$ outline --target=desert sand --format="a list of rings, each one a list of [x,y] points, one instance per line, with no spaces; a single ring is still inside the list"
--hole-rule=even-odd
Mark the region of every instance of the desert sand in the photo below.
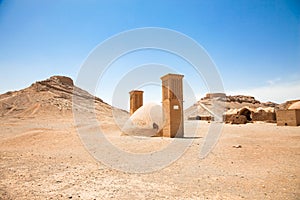
[[[185,127],[200,125],[197,137],[177,140],[194,140],[182,157],[161,170],[150,173],[126,173],[109,167],[102,163],[97,161],[87,152],[79,138],[72,119],[60,119],[48,117],[49,118],[7,119],[1,119],[0,156],[0,172],[1,176],[0,183],[0,199],[139,199],[300,199],[300,169],[299,165],[300,155],[300,142],[299,127],[278,127],[274,124],[260,123],[252,123],[244,125],[224,125],[221,136],[215,148],[205,159],[200,159],[199,154],[204,135],[210,123],[199,121],[189,121],[185,122]],[[115,130],[114,134],[105,135],[118,147],[126,151],[133,151],[143,152],[152,151],[169,142],[170,138],[133,138],[129,136],[120,136]],[[104,129],[110,130],[109,124]]]
[[[172,138],[129,136],[122,136],[122,131],[115,123],[112,112],[112,107],[98,99],[95,100],[95,110],[97,118],[101,122],[100,127],[105,132],[104,136],[116,147],[125,152],[136,154],[145,154],[159,151],[175,141],[180,144],[189,143],[188,147],[180,158],[159,170],[146,173],[131,173],[118,170],[111,166],[97,160],[87,151],[76,129],[86,127],[86,134],[93,134],[99,127],[90,123],[92,116],[82,101],[78,109],[87,115],[79,122],[75,123],[72,108],[72,99],[68,89],[73,90],[72,83],[61,83],[57,78],[44,82],[35,84],[23,90],[0,95],[1,111],[0,122],[0,199],[279,199],[300,199],[300,127],[280,127],[273,123],[248,123],[244,125],[236,125],[224,124],[217,144],[207,157],[201,159],[199,155],[209,127],[212,123],[204,121],[185,121],[185,138]],[[125,121],[129,117],[127,112],[117,109],[115,113]],[[90,98],[83,91],[77,95],[85,94],[85,98]]]

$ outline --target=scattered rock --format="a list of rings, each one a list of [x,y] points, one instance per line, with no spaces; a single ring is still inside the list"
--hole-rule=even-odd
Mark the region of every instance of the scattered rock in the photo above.
[[[250,96],[240,95],[237,95],[233,96],[226,96],[226,101],[229,102],[247,103],[256,104],[260,104],[261,102],[257,100],[254,97]]]
[[[234,145],[231,147],[236,148],[242,148],[242,145]]]
[[[66,85],[73,86],[74,84],[72,79],[68,77],[64,76],[53,76],[49,78],[51,79],[49,80],[52,80],[57,81]]]
[[[1,198],[6,199],[11,199],[9,193],[5,190],[0,188],[0,199],[3,199]]]

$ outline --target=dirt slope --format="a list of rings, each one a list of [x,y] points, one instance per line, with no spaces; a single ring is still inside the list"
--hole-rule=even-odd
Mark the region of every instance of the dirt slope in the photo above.
[[[5,117],[15,117],[19,118],[34,117],[40,115],[51,115],[51,116],[55,115],[59,116],[68,115],[72,114],[73,95],[77,97],[83,101],[78,101],[78,105],[86,99],[94,99],[94,105],[82,105],[81,107],[88,109],[92,109],[95,105],[95,109],[103,114],[107,115],[111,115],[110,110],[111,112],[112,107],[104,102],[99,98],[93,96],[87,92],[75,86],[74,85],[72,79],[62,76],[53,76],[48,79],[43,81],[39,81],[33,84],[29,87],[19,91],[10,92],[0,95],[0,116]]]

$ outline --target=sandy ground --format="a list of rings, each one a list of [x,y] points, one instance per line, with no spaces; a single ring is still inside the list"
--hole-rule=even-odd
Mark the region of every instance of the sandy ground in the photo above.
[[[204,159],[199,159],[199,153],[209,126],[208,122],[188,121],[185,124],[187,138],[183,139],[157,138],[148,138],[125,136],[121,136],[117,128],[108,123],[102,125],[108,139],[113,145],[126,152],[139,153],[155,152],[166,147],[175,140],[180,143],[191,142],[187,150],[179,159],[160,170],[149,173],[131,173],[119,171],[95,160],[85,148],[77,133],[77,129],[71,118],[56,119],[52,117],[42,118],[1,118],[0,135],[0,199],[281,199],[300,199],[300,127],[278,127],[274,124],[257,123],[242,125],[224,125],[218,143],[211,153]],[[189,137],[189,131],[196,127],[200,125],[195,137]],[[235,149],[234,144],[242,147]],[[80,126],[88,126],[88,123],[84,123]]]

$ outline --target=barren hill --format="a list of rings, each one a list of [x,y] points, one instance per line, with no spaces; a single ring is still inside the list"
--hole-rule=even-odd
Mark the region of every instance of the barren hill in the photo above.
[[[46,80],[38,81],[27,88],[18,91],[10,92],[0,95],[0,116],[7,118],[11,117],[22,118],[41,116],[64,116],[72,114],[73,95],[77,97],[76,105],[76,109],[79,108],[85,111],[90,111],[95,108],[96,112],[97,113],[105,116],[112,117],[112,106],[109,105],[101,100],[101,99],[90,94],[86,91],[75,86],[72,79],[64,76],[53,76]],[[85,100],[88,99],[93,100],[94,105],[87,105]],[[126,111],[119,110],[121,114],[127,115]]]
[[[272,109],[273,110],[278,108],[278,104],[271,102],[261,102],[253,98],[255,97],[242,95],[228,96],[222,93],[218,94],[219,93],[211,93],[213,94],[208,94],[193,105],[187,109],[185,111],[185,117],[186,119],[190,117],[201,116],[212,116],[214,112],[219,113],[224,113],[233,111],[246,107],[252,109],[263,109],[268,110]]]
[[[25,89],[0,95],[0,199],[142,199],[146,197],[152,199],[299,199],[299,160],[300,140],[298,127],[279,127],[274,124],[266,123],[250,123],[243,126],[233,126],[224,124],[218,143],[206,159],[200,159],[199,152],[206,141],[205,139],[213,124],[201,121],[185,121],[185,138],[173,138],[121,136],[121,131],[115,126],[112,110],[119,112],[113,114],[128,117],[128,112],[116,109],[75,86],[72,80],[66,77],[56,76],[43,81],[37,82]],[[132,173],[117,170],[116,166],[133,166],[141,167],[145,163],[162,169],[149,173]],[[94,113],[101,121],[100,125],[105,131],[105,137],[99,136],[96,126],[91,125],[91,118]],[[162,167],[162,161],[169,160],[174,154],[178,156],[179,149],[184,144],[187,148],[174,162]],[[217,103],[224,103],[228,106],[253,105],[262,106],[258,103],[232,101],[228,102],[224,100]],[[88,152],[81,136],[91,136],[94,145]],[[86,115],[75,124],[73,115],[77,109]],[[209,107],[213,107],[208,104],[218,100],[214,97],[213,100],[205,99],[198,101]],[[156,156],[166,150],[166,154],[162,154],[158,163],[154,161]],[[102,159],[97,160],[92,156],[96,151]],[[151,158],[147,159],[132,160],[135,156]]]

